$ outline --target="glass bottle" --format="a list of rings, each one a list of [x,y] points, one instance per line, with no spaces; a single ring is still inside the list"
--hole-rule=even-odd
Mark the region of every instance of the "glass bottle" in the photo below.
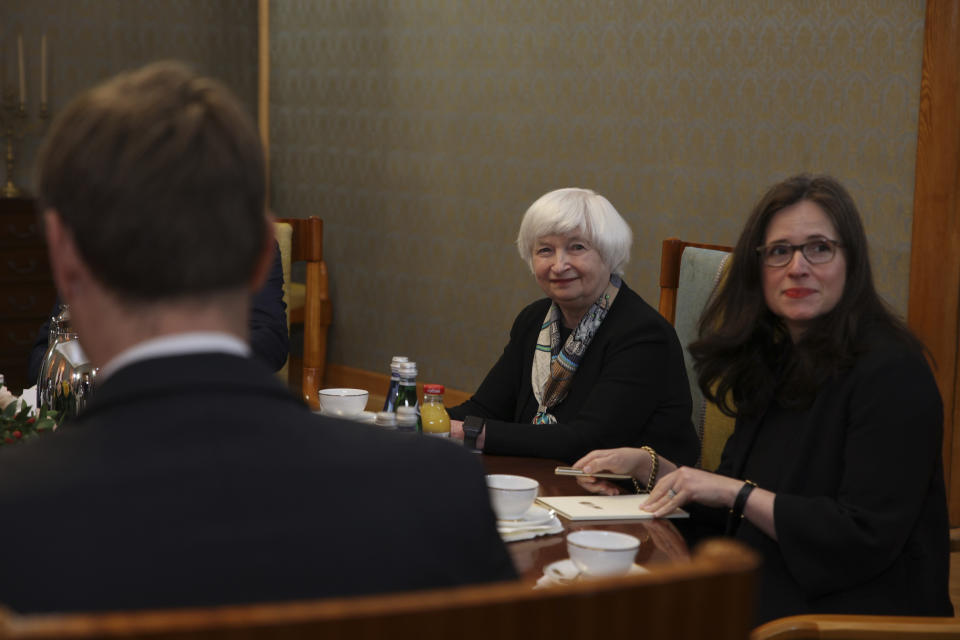
[[[396,412],[396,404],[399,388],[399,367],[401,363],[409,362],[408,357],[402,356],[394,356],[390,364],[391,374],[391,380],[386,397],[383,411]]]
[[[398,413],[401,407],[412,407],[416,413],[417,418],[415,431],[421,432],[422,428],[420,413],[418,403],[418,397],[416,387],[417,366],[415,362],[408,362],[399,364],[399,385],[396,405]]]
[[[422,432],[426,434],[441,437],[450,437],[450,419],[443,403],[444,386],[437,384],[424,384],[424,400],[421,410]]]

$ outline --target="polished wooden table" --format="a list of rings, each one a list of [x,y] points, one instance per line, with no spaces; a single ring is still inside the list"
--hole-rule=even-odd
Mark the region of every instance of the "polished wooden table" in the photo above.
[[[647,566],[689,560],[689,551],[686,541],[672,521],[661,519],[602,521],[571,521],[559,516],[564,532],[506,544],[521,579],[535,581],[543,575],[543,569],[551,563],[568,557],[565,539],[567,533],[584,529],[597,529],[617,531],[630,534],[642,540],[635,562],[640,565]],[[490,455],[482,454],[481,459],[488,473],[520,475],[536,479],[540,484],[540,496],[589,495],[572,477],[554,475],[555,466],[567,466],[560,462],[548,459]]]

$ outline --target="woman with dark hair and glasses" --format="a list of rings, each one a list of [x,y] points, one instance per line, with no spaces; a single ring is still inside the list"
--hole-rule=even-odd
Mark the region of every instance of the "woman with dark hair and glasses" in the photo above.
[[[689,347],[697,363],[698,382],[705,395],[737,421],[716,474],[660,460],[656,466],[643,449],[595,450],[574,464],[585,471],[630,473],[644,483],[659,465],[659,477],[645,507],[659,517],[689,503],[696,518],[722,527],[760,552],[764,559],[758,614],[760,620],[812,612],[949,616],[954,613],[948,596],[949,539],[941,454],[942,402],[921,344],[885,305],[874,288],[862,220],[849,193],[832,177],[799,175],[773,186],[756,206],[736,245],[730,272],[700,320],[700,338]],[[615,493],[616,486],[587,477],[581,483],[595,492]]]

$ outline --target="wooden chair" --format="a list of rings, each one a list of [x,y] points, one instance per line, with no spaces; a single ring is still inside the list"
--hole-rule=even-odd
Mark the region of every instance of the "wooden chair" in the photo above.
[[[288,324],[302,324],[304,332],[301,385],[302,397],[313,410],[319,410],[317,392],[323,386],[325,372],[328,330],[332,320],[332,307],[330,301],[327,268],[323,258],[323,221],[316,217],[302,218],[277,218],[276,230],[284,271],[284,299],[287,305]],[[292,265],[297,262],[306,262],[306,274],[305,283],[296,283],[291,280]],[[280,373],[286,380],[286,366]]]
[[[687,242],[674,237],[663,240],[661,254],[659,312],[673,325],[675,320],[683,254],[686,248],[690,247],[729,254],[733,252],[733,247],[722,245]],[[714,285],[719,281],[719,273],[714,272]]]
[[[960,640],[960,619],[951,617],[920,617],[861,615],[833,615],[824,614],[791,616],[771,621],[755,629],[750,640],[870,640],[921,639]]]
[[[483,640],[644,637],[682,639],[746,640],[752,624],[758,556],[739,543],[729,540],[712,540],[700,545],[691,562],[665,565],[646,574],[583,582],[543,589],[519,582],[374,596],[298,602],[159,611],[48,615],[22,615],[0,612],[0,640],[20,640],[117,638],[128,639],[242,638],[246,640],[317,638],[352,640],[395,638]]]
[[[686,242],[676,238],[669,238],[663,241],[661,259],[659,312],[674,326],[684,350],[684,356],[693,404],[692,420],[701,441],[701,455],[698,465],[711,471],[717,467],[723,447],[733,428],[733,420],[722,414],[716,406],[706,401],[698,386],[692,360],[687,347],[697,338],[699,319],[716,286],[725,272],[732,247],[721,245]]]

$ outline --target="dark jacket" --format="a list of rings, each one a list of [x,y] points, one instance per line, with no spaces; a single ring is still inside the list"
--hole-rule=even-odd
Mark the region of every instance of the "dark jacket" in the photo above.
[[[221,353],[144,360],[124,367],[99,386],[87,411],[76,421],[30,441],[0,449],[0,515],[11,549],[0,557],[0,602],[20,612],[124,609],[207,605],[362,594],[511,579],[516,576],[509,556],[498,535],[482,469],[476,456],[449,442],[398,433],[313,415],[260,362]]]
[[[883,333],[872,335],[868,349],[850,369],[823,385],[811,407],[800,412],[773,407],[761,419],[739,420],[726,446],[718,473],[751,480],[776,493],[774,516],[778,542],[771,539],[743,519],[736,535],[762,553],[764,558],[759,613],[762,621],[786,615],[809,613],[837,613],[950,616],[953,610],[947,592],[949,561],[948,521],[941,456],[942,404],[934,378],[921,352]]]
[[[559,422],[551,425],[535,425],[530,422],[538,409],[530,380],[536,340],[551,300],[545,298],[529,305],[516,317],[503,353],[471,400],[449,410],[451,417],[459,420],[470,414],[486,418],[485,453],[545,457],[573,462],[593,449],[648,445],[677,464],[695,464],[699,454],[699,440],[691,422],[691,399],[680,345],[673,327],[624,283],[577,369],[566,398],[550,411]]]

